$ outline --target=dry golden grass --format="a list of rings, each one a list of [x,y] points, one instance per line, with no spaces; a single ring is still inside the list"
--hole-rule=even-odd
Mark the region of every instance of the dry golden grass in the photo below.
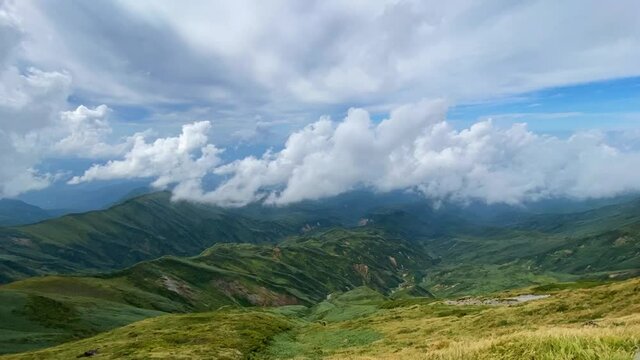
[[[351,354],[347,351],[333,355],[331,359],[390,359],[453,360],[468,359],[489,360],[497,359],[566,360],[591,359],[595,360],[606,359],[632,359],[640,340],[640,326],[626,326],[621,328],[544,328],[533,331],[522,331],[507,335],[472,338],[455,341],[424,339],[411,346],[400,349],[390,349],[375,343],[370,345],[370,349],[364,354]]]
[[[640,345],[640,280],[635,280],[605,285],[591,289],[566,290],[555,293],[550,298],[514,306],[502,307],[460,306],[454,307],[436,303],[394,309],[365,318],[331,325],[342,327],[368,327],[383,334],[382,339],[365,346],[341,349],[330,354],[332,359],[419,359],[432,360],[477,359],[481,360],[496,359],[567,360],[632,359]]]
[[[575,288],[552,292],[549,298],[512,306],[468,306],[448,305],[442,302],[419,301],[401,304],[385,302],[373,297],[371,302],[346,303],[332,310],[325,306],[315,310],[335,311],[328,322],[250,309],[197,314],[164,316],[146,320],[91,338],[36,352],[0,357],[4,359],[70,359],[89,349],[99,349],[96,359],[172,359],[179,358],[202,359],[336,359],[514,360],[632,360],[640,345],[640,278],[588,288]],[[373,303],[385,305],[369,309]]]

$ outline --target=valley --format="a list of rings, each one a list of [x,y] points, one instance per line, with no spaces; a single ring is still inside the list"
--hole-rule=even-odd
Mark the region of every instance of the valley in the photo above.
[[[105,210],[63,217],[29,225],[0,229],[0,242],[3,285],[0,285],[0,348],[4,354],[27,352],[14,358],[63,358],[99,347],[97,358],[144,358],[147,353],[172,358],[207,357],[206,352],[218,354],[212,358],[422,358],[419,351],[427,351],[433,359],[460,359],[465,351],[477,351],[477,358],[498,358],[501,351],[514,355],[525,350],[499,344],[527,344],[529,337],[539,342],[540,351],[569,351],[578,344],[589,343],[622,360],[639,341],[632,334],[638,326],[636,303],[640,284],[634,279],[640,272],[640,203],[634,200],[581,212],[550,216],[532,214],[501,226],[446,210],[434,210],[426,203],[378,198],[369,194],[350,194],[342,198],[279,208],[252,207],[229,209],[170,201],[167,192],[141,195]],[[529,302],[496,307],[490,305],[521,294],[551,295]],[[231,344],[225,336],[203,334],[218,326],[241,341]],[[576,304],[594,296],[602,301],[586,306]],[[146,328],[167,338],[145,338]],[[464,296],[496,300],[450,301]],[[131,343],[124,333],[139,333]],[[606,295],[617,304],[607,304]],[[582,326],[591,321],[598,327]],[[414,334],[424,332],[418,341]]]

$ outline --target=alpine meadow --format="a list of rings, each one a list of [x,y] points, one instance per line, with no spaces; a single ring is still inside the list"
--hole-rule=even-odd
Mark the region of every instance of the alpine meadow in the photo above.
[[[247,1],[0,0],[0,360],[55,359],[212,359],[627,360],[640,359],[640,25],[636,1],[450,1],[379,0],[371,1]]]

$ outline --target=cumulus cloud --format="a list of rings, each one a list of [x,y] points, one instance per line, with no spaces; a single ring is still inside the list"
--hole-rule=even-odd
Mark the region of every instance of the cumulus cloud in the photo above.
[[[111,132],[111,128],[106,118],[109,110],[104,104],[92,109],[81,105],[74,110],[65,110],[68,106],[66,99],[70,92],[71,78],[67,73],[54,71],[48,72],[31,67],[24,73],[20,73],[17,68],[11,66],[0,72],[0,160],[0,198],[15,196],[27,191],[38,190],[47,187],[60,174],[37,171],[37,167],[44,159],[57,156],[96,158],[121,154],[130,146],[130,141],[123,141],[112,144],[107,141],[107,137]]]
[[[110,110],[105,104],[97,106],[93,109],[80,105],[75,110],[65,111],[60,113],[60,119],[56,123],[56,128],[51,130],[61,132],[61,139],[57,140],[50,149],[58,154],[67,156],[81,154],[82,157],[91,158],[96,158],[120,155],[126,151],[133,139],[126,141],[112,144],[107,142],[108,136],[113,132],[107,118]]]
[[[523,123],[504,128],[495,127],[490,120],[479,122],[466,129],[457,130],[445,121],[447,107],[444,101],[424,101],[403,106],[392,111],[387,119],[377,123],[371,120],[368,112],[362,109],[351,109],[345,118],[338,122],[323,118],[292,134],[281,151],[265,153],[262,157],[248,157],[218,166],[217,149],[207,141],[208,122],[184,126],[181,136],[159,139],[150,144],[139,142],[123,160],[95,166],[72,182],[131,177],[156,177],[155,185],[163,187],[175,183],[174,198],[238,207],[258,200],[270,204],[282,204],[336,195],[357,188],[364,187],[383,192],[401,189],[411,189],[430,199],[457,201],[481,200],[490,203],[516,204],[522,201],[556,197],[588,198],[610,196],[640,189],[640,174],[635,165],[640,163],[640,152],[627,151],[608,143],[603,135],[595,132],[579,133],[565,139],[532,133]],[[212,191],[203,191],[201,179],[211,171],[227,179]],[[196,150],[201,154],[198,158],[190,153]],[[182,142],[192,146],[181,146]]]
[[[631,165],[639,159],[631,148],[615,145],[598,133],[582,133],[566,139],[534,134],[521,124],[504,129],[486,120],[459,131],[446,122],[444,102],[425,102],[396,108],[393,104],[412,103],[417,99],[443,97],[455,103],[480,100],[563,85],[640,75],[640,28],[633,0],[621,0],[612,4],[588,0],[511,2],[491,1],[479,5],[474,1],[326,1],[226,2],[194,1],[187,7],[172,1],[116,1],[62,2],[0,0],[0,198],[47,185],[57,174],[39,173],[37,167],[48,156],[120,158],[91,168],[72,182],[152,176],[159,187],[175,185],[174,196],[227,205],[240,205],[259,200],[279,204],[334,195],[362,185],[380,191],[409,188],[435,199],[475,199],[509,203],[550,196],[605,196],[637,188],[638,179]],[[216,118],[216,134],[208,134],[209,122],[184,125],[182,135],[151,140],[141,133],[113,143],[108,106],[126,105],[152,113],[151,117],[167,128],[170,121],[203,120]],[[340,122],[326,117],[290,135],[282,149],[220,165],[218,148],[210,143],[212,136],[228,141],[278,138],[323,113],[339,113],[352,104],[358,105]],[[211,191],[203,188],[202,179],[211,174],[221,177],[222,185]],[[384,112],[394,109],[386,121],[371,121],[370,110]],[[70,106],[68,98],[90,100],[92,106]],[[184,148],[180,138],[194,146]]]
[[[67,110],[69,106],[67,99],[72,93],[72,77],[66,70],[45,71],[33,66],[21,67],[25,36],[22,20],[16,13],[14,3],[0,0],[0,198],[15,196],[27,191],[42,189],[58,178],[60,174],[39,171],[38,167],[45,158],[57,156],[70,156],[91,158],[116,155],[125,151],[129,145],[126,141],[108,145],[107,136],[112,132],[107,120],[108,108],[103,104],[92,109],[81,105],[74,110]]]
[[[61,103],[69,92],[70,79],[68,74],[53,71],[47,72],[34,68],[29,68],[22,72],[12,64],[24,35],[19,18],[15,14],[10,4],[3,1],[0,4],[0,197],[14,196],[25,191],[45,188],[54,176],[48,173],[39,173],[35,168],[40,159],[39,152],[25,145],[25,138],[30,131],[50,123],[55,117],[55,113],[62,108]]]
[[[182,126],[182,133],[176,137],[159,138],[152,142],[147,142],[143,134],[134,135],[132,148],[127,152],[122,160],[113,160],[101,165],[95,165],[90,168],[81,176],[77,176],[69,180],[71,184],[97,180],[144,178],[151,177],[155,178],[152,185],[159,188],[165,188],[170,185],[176,185],[173,191],[177,194],[189,194],[201,188],[201,181],[220,161],[218,155],[221,151],[213,145],[208,143],[208,133],[211,126],[209,122],[205,121]]]

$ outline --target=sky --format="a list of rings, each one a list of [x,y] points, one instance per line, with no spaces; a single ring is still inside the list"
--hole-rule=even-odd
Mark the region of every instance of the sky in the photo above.
[[[0,199],[118,181],[145,182],[158,189],[171,189],[175,198],[227,206],[240,206],[257,201],[276,205],[331,196],[358,188],[385,191],[406,190],[437,201],[478,201],[513,204],[550,198],[600,198],[640,191],[640,22],[636,21],[640,6],[635,0],[603,1],[309,1],[149,1],[0,0]]]

